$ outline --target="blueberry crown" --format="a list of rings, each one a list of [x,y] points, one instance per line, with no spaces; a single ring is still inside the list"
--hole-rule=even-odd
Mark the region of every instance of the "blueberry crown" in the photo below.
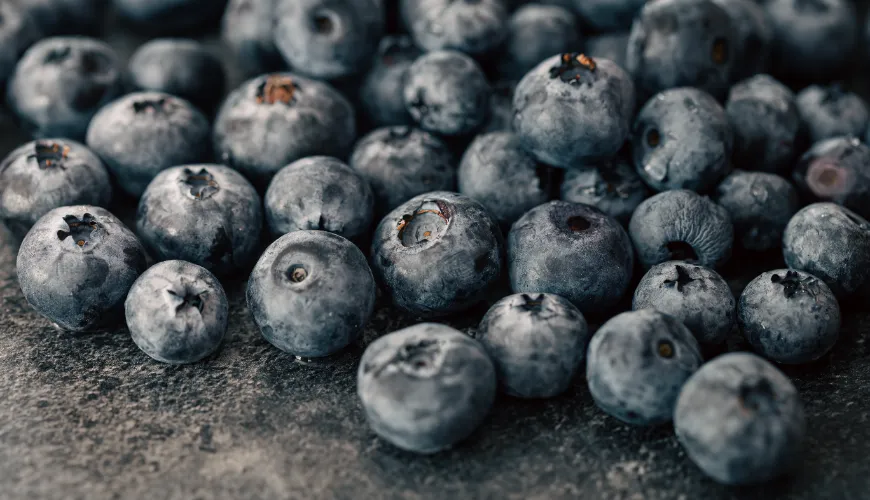
[[[596,71],[597,65],[594,59],[581,53],[563,53],[560,58],[560,63],[550,69],[549,75],[551,79],[559,78],[561,81],[573,84],[578,84],[584,81],[592,73]]]
[[[59,230],[57,233],[58,239],[62,241],[71,236],[79,247],[84,247],[91,242],[91,237],[95,231],[103,227],[90,213],[86,213],[80,218],[73,215],[68,215],[62,218],[68,227],[69,231]]]
[[[783,293],[786,298],[793,298],[797,293],[802,291],[814,296],[814,293],[806,286],[814,283],[815,279],[810,276],[803,278],[796,271],[787,271],[784,277],[775,273],[771,278],[772,283],[783,285]]]
[[[202,313],[204,303],[202,296],[205,292],[197,294],[195,293],[187,292],[183,295],[178,294],[172,290],[166,290],[169,294],[181,300],[179,304],[176,307],[176,313],[179,313],[187,307],[191,307],[195,308]]]
[[[663,284],[667,287],[672,288],[676,288],[677,291],[683,291],[683,288],[695,279],[690,277],[685,267],[684,266],[676,265],[675,267],[677,275],[676,279],[672,279],[665,280]]]
[[[133,109],[136,114],[155,114],[155,113],[167,111],[170,107],[171,100],[165,97],[160,97],[162,98],[139,100],[133,102]]]
[[[300,87],[292,78],[285,76],[277,75],[273,75],[268,77],[258,86],[256,94],[256,100],[258,104],[270,104],[282,103],[286,105],[294,104],[297,100],[296,95]]]
[[[190,194],[197,199],[205,199],[218,192],[220,188],[213,175],[203,168],[196,172],[186,167],[183,171],[183,177],[182,181],[189,189]]]
[[[64,160],[68,157],[70,150],[69,146],[47,141],[37,141],[34,145],[34,152],[27,156],[28,159],[35,159],[40,169],[43,170],[55,167],[57,168],[64,169]]]

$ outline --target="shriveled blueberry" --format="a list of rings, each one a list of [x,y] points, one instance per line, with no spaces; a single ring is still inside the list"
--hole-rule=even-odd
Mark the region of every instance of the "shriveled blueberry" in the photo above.
[[[328,84],[289,73],[275,73],[250,79],[228,95],[215,119],[213,140],[216,157],[223,163],[240,171],[259,189],[264,190],[274,174],[289,163],[308,156],[327,154],[341,158],[347,155],[356,137],[355,112],[349,101]]]
[[[689,457],[706,474],[721,483],[735,485],[766,482],[786,472],[799,456],[806,430],[804,410],[797,391],[789,379],[772,365],[761,358],[749,353],[729,353],[721,356],[702,366],[685,384],[676,405],[674,423],[676,435]]]
[[[632,131],[632,147],[635,167],[643,180],[654,190],[687,189],[699,192],[707,191],[716,185],[730,171],[730,160],[733,143],[733,132],[727,116],[723,108],[712,96],[699,89],[684,87],[664,91],[650,99],[637,115]]]
[[[462,311],[480,302],[500,277],[503,265],[504,245],[502,235],[497,223],[483,206],[474,200],[458,194],[440,191],[428,193],[412,198],[385,216],[375,231],[371,254],[374,270],[396,305],[415,314],[428,317],[441,316]]]
[[[368,183],[357,173],[338,159],[324,156],[316,156],[299,160],[281,169],[272,180],[264,198],[266,220],[273,236],[277,237],[289,232],[299,230],[322,230],[332,232],[349,239],[367,235],[371,228],[373,218],[374,196]]]
[[[498,47],[503,41],[507,34],[508,13],[503,0],[399,0],[403,20],[416,43],[426,51],[449,50],[457,50],[473,55],[483,55]]]
[[[627,30],[632,26],[632,22],[644,6],[645,0],[566,0],[572,4],[574,9],[585,25],[598,32],[609,32]]]
[[[870,148],[855,137],[839,137],[820,141],[802,156],[793,172],[793,180],[805,195],[812,200],[831,201],[844,206],[864,217],[870,216],[870,172],[867,167],[870,163]]]
[[[524,148],[544,163],[563,168],[572,168],[578,165],[611,157],[621,148],[630,130],[630,123],[635,103],[634,87],[628,74],[613,62],[605,59],[593,59],[579,53],[566,53],[545,59],[519,82],[514,95],[514,113],[513,128],[521,139]]]
[[[254,320],[265,339],[283,351],[302,357],[321,357],[330,355],[348,346],[359,337],[372,314],[376,292],[375,282],[365,257],[354,244],[334,233],[303,230],[286,234],[270,245],[259,259],[250,277],[247,287],[247,303]]]
[[[274,0],[229,0],[221,25],[221,39],[233,54],[236,64],[244,78],[250,78],[261,74],[280,70],[286,64],[275,46],[273,32]]]
[[[496,59],[499,76],[504,80],[518,81],[543,60],[555,54],[579,50],[582,44],[579,28],[573,13],[559,6],[534,4],[530,4],[519,7],[508,20],[507,35],[502,54]]]
[[[732,81],[738,81],[767,71],[770,63],[770,56],[774,34],[773,25],[767,14],[761,6],[753,0],[714,0],[730,17],[736,33],[735,38],[737,59],[733,67]]]
[[[708,199],[688,190],[675,190],[664,192],[647,199],[638,206],[629,223],[629,233],[640,261],[647,270],[653,265],[672,260],[681,260],[711,268],[718,268],[730,258],[734,237],[734,229],[727,210]]]
[[[586,321],[581,312],[567,300],[557,295],[538,293],[510,295],[495,303],[484,316],[477,331],[476,336],[493,360],[500,385],[506,394],[526,398],[546,398],[558,395],[568,388],[582,365],[590,335]]]
[[[120,220],[103,208],[87,205],[54,208],[40,218],[27,234],[18,250],[17,263],[18,282],[27,301],[37,312],[55,323],[62,329],[72,331],[85,331],[108,325],[121,318],[124,299],[136,278],[146,269],[146,258],[144,250],[136,237]]]
[[[457,51],[437,51],[422,55],[408,69],[407,79],[403,92],[406,108],[416,123],[424,130],[445,135],[464,135],[473,132],[483,124],[487,116],[489,100],[491,89],[482,70],[471,58]]]
[[[671,261],[653,266],[643,277],[634,292],[632,309],[636,310],[653,309],[669,315],[682,322],[693,334],[701,347],[716,348],[723,344],[735,325],[736,302],[728,285],[722,277],[712,269],[680,261]]]
[[[804,89],[797,95],[796,102],[799,113],[807,129],[810,140],[814,143],[826,139],[843,136],[850,136],[863,137],[870,121],[870,112],[864,100],[856,94],[845,90],[841,85],[836,83],[828,86],[813,85]]]
[[[380,0],[274,0],[274,32],[275,46],[288,64],[296,71],[314,78],[331,79],[347,76],[360,72],[370,63],[385,29],[384,3]]]
[[[385,36],[381,41],[372,66],[362,82],[360,90],[360,105],[366,116],[374,126],[409,125],[414,123],[406,107],[403,94],[409,67],[420,56],[420,51],[407,35]]]
[[[677,319],[652,309],[645,309],[617,315],[603,325],[593,336],[589,346],[586,361],[586,376],[590,392],[596,404],[608,414],[626,423],[636,425],[655,425],[667,423],[671,420],[680,390],[686,381],[703,363],[700,347],[690,331]]]
[[[609,59],[622,68],[626,68],[626,55],[629,38],[629,32],[619,32],[617,33],[605,33],[585,38],[583,45],[585,53],[595,59]]]
[[[369,182],[375,195],[376,214],[385,214],[413,197],[430,191],[453,190],[456,184],[455,160],[453,154],[444,142],[436,136],[427,132],[407,126],[397,126],[378,129],[361,138],[354,148],[349,164],[353,169]]]
[[[797,192],[789,182],[778,175],[760,172],[750,172],[736,170],[717,187],[715,195],[716,202],[727,210],[734,226],[735,238],[745,249],[756,251],[763,251],[777,248],[781,245],[783,232],[790,219],[797,211],[799,207]]]
[[[140,349],[155,360],[172,364],[194,363],[215,352],[219,347],[227,331],[228,309],[227,297],[218,279],[205,268],[180,260],[173,260],[156,264],[143,273],[132,286],[125,302],[126,322],[133,340]]]
[[[228,0],[112,0],[115,11],[125,20],[140,31],[152,34],[166,34],[187,32],[203,29],[217,23],[224,11]]]
[[[487,118],[479,134],[502,131],[507,132],[512,132],[513,110],[513,98],[515,87],[513,82],[498,81],[493,86],[489,101],[489,110]]]
[[[634,168],[626,159],[620,155],[608,161],[592,166],[567,170],[561,186],[561,199],[573,203],[584,203],[595,207],[617,220],[623,225],[627,225],[635,209],[648,195],[648,190]]]
[[[823,280],[840,299],[861,290],[870,283],[870,223],[862,217],[846,208],[832,203],[816,203],[799,210],[786,226],[783,238],[783,251],[786,264],[791,268],[809,273]]]
[[[369,424],[378,436],[401,449],[423,454],[430,454],[450,448],[467,437],[483,422],[494,402],[497,386],[495,369],[491,360],[478,342],[461,332],[444,325],[432,323],[422,323],[380,337],[368,346],[360,362],[357,378],[357,391]]]
[[[181,259],[204,267],[219,276],[226,276],[247,268],[258,255],[263,213],[259,196],[251,184],[239,173],[223,165],[192,164],[169,168],[161,172],[148,186],[139,202],[136,218],[137,232],[154,257],[160,260]]]
[[[138,198],[157,174],[170,167],[206,161],[211,157],[209,140],[210,126],[207,118],[188,101],[161,92],[135,92],[116,100],[102,108],[93,118],[87,132],[87,145],[102,158],[124,191]]]
[[[7,103],[20,121],[23,128],[36,138],[53,137],[64,137],[79,141],[84,140],[89,123],[100,108],[122,93],[122,75],[121,64],[112,48],[99,40],[83,37],[54,37],[45,39],[34,45],[23,55],[10,79],[7,90]]]
[[[562,201],[553,201],[530,210],[512,226],[508,239],[508,262],[512,289],[516,293],[551,293],[567,298],[585,314],[598,313],[619,301],[628,289],[632,275],[634,258],[630,239],[619,222],[592,206]]]
[[[12,75],[21,56],[28,48],[43,36],[42,27],[37,22],[30,9],[20,3],[6,1],[0,3],[0,17],[2,21],[0,25],[0,86],[5,88],[8,80]]]
[[[646,3],[633,24],[626,56],[626,69],[633,75],[639,96],[644,98],[670,88],[687,86],[696,87],[709,93],[718,98],[723,98],[727,92],[735,67],[740,61],[740,36],[727,12],[712,0],[658,0]]]

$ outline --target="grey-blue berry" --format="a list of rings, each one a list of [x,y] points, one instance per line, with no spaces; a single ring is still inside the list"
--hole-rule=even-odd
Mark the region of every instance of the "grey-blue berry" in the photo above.
[[[870,216],[870,172],[867,167],[870,162],[870,148],[856,137],[847,136],[826,139],[816,143],[802,156],[792,172],[792,179],[808,200],[831,201],[844,206],[864,217]]]
[[[561,187],[561,200],[587,204],[595,207],[619,221],[622,225],[627,225],[635,209],[648,196],[649,191],[632,164],[620,155],[608,161],[591,166],[571,169],[566,171]]]
[[[359,104],[367,119],[376,127],[413,124],[413,120],[405,105],[403,92],[410,66],[422,54],[407,35],[388,36],[381,39],[378,49],[371,67],[362,82],[359,91]]]
[[[229,0],[227,7],[221,22],[221,39],[232,54],[242,77],[251,78],[261,74],[281,70],[286,64],[275,46],[273,30],[274,0]]]
[[[580,32],[575,15],[571,12],[560,6],[532,3],[518,8],[509,19],[507,27],[507,36],[500,55],[496,58],[499,77],[504,80],[517,81],[541,62],[555,54],[577,51],[582,47]]]
[[[790,219],[797,211],[799,207],[797,191],[792,184],[778,175],[761,172],[750,172],[735,170],[719,184],[714,194],[716,202],[727,210],[734,226],[735,240],[745,249],[756,251],[763,251],[777,248],[781,245],[783,232]]]
[[[812,143],[835,137],[848,136],[863,137],[870,123],[870,111],[865,101],[860,96],[845,89],[838,83],[827,86],[812,85],[802,90],[796,97],[796,104],[807,131],[809,138]]]
[[[501,45],[507,34],[508,13],[503,0],[399,0],[403,20],[415,42],[425,51],[456,50],[475,56],[483,56]]]

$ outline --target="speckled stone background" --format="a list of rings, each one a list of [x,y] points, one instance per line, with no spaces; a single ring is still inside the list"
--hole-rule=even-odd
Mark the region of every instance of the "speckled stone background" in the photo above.
[[[0,499],[326,499],[423,498],[486,499],[729,499],[812,498],[870,499],[870,317],[861,301],[848,305],[840,341],[831,354],[815,364],[788,370],[802,395],[808,414],[808,437],[803,460],[792,476],[757,488],[724,488],[705,478],[686,458],[669,427],[646,429],[623,426],[595,408],[582,377],[568,393],[548,401],[526,401],[500,397],[483,427],[457,449],[426,458],[399,451],[376,438],[367,426],[355,393],[355,369],[363,346],[380,335],[415,322],[381,304],[360,345],[325,362],[304,365],[263,341],[246,311],[242,282],[227,284],[232,303],[228,338],[222,350],[202,363],[178,367],[158,364],[137,350],[125,329],[85,335],[62,334],[30,309],[19,290],[15,273],[15,243],[5,230],[0,230]],[[779,257],[736,255],[725,272],[737,294],[758,272],[783,266]],[[5,117],[0,124],[0,154],[25,141]],[[486,308],[450,320],[470,333]],[[108,39],[126,55],[139,41],[115,33]],[[746,348],[735,335],[730,349]]]

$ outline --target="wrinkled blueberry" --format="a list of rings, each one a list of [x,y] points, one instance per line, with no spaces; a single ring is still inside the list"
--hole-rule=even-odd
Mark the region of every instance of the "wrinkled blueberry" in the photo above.
[[[561,186],[561,199],[566,201],[591,205],[617,220],[623,225],[627,225],[635,209],[648,195],[648,190],[632,165],[620,155],[606,162],[593,166],[567,170]]]
[[[456,50],[475,55],[482,55],[498,47],[506,37],[508,16],[503,0],[399,0],[404,22],[416,43],[426,51],[449,50]]]
[[[251,78],[261,74],[280,70],[285,64],[275,45],[273,32],[274,0],[229,0],[221,25],[221,39],[233,54],[236,65],[244,78]]]
[[[372,66],[362,83],[360,89],[360,105],[366,116],[374,126],[409,125],[414,123],[406,107],[403,94],[409,67],[420,56],[420,51],[408,36],[400,36],[387,36],[382,39]]]
[[[498,74],[501,78],[510,81],[518,81],[542,61],[556,54],[579,50],[581,43],[580,33],[574,14],[564,8],[551,5],[529,4],[520,7],[509,19],[507,30],[507,37],[504,43],[503,52],[497,59]]]
[[[736,170],[718,186],[715,195],[716,202],[727,210],[734,226],[735,238],[745,249],[756,251],[763,251],[777,248],[781,245],[783,232],[790,219],[798,211],[799,205],[797,191],[788,181],[774,174]]]
[[[736,36],[733,38],[736,44],[735,49],[738,57],[733,67],[732,81],[738,81],[767,71],[770,61],[770,55],[774,34],[773,25],[767,14],[761,6],[753,0],[713,0],[730,16]]]
[[[5,1],[0,3],[0,48],[0,85],[5,89],[8,78],[12,76],[20,57],[29,47],[43,36],[42,28],[36,21],[30,9],[16,2]]]
[[[799,113],[807,129],[810,140],[815,143],[822,140],[842,136],[852,136],[863,137],[870,121],[870,112],[864,100],[856,94],[846,91],[839,83],[828,86],[813,85],[806,88],[797,95],[796,102]]]
[[[629,32],[620,32],[618,33],[606,33],[588,37],[584,41],[585,52],[591,57],[595,59],[609,59],[622,68],[626,68],[626,55],[629,38]]]
[[[802,156],[793,173],[793,179],[801,191],[809,198],[815,200],[831,201],[840,204],[866,218],[870,215],[870,159],[870,148],[855,137],[840,137],[820,141]]]
[[[112,0],[116,12],[124,19],[142,32],[165,34],[186,32],[205,28],[217,22],[224,11],[228,0]]]

